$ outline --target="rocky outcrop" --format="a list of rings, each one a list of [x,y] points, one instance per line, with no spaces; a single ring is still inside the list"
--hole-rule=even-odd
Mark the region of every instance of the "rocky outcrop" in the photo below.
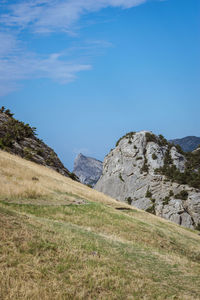
[[[170,142],[175,144],[176,145],[180,145],[183,151],[187,152],[195,150],[200,144],[200,137],[192,136],[188,136],[180,139],[176,139],[170,140]]]
[[[106,156],[103,165],[103,173],[100,179],[94,188],[121,201],[125,201],[130,204],[139,208],[155,214],[162,217],[189,228],[194,228],[199,226],[200,222],[200,190],[186,184],[177,183],[178,180],[184,180],[187,166],[187,159],[184,154],[179,152],[176,147],[170,144],[161,136],[155,136],[150,132],[143,131],[135,133],[129,133],[118,141],[115,148]],[[172,173],[177,175],[177,179],[171,180],[162,173],[165,171],[167,175],[170,169]]]
[[[87,157],[80,153],[76,158],[74,162],[74,168],[73,173],[77,175],[78,176],[81,183],[89,185],[93,187],[97,182],[102,174],[103,164],[102,162],[96,159],[89,157]]]
[[[59,159],[56,153],[41,140],[37,138],[35,132],[35,128],[29,126],[29,125],[19,121],[15,119],[9,110],[4,111],[4,108],[0,108],[0,149],[20,156],[24,158],[34,162],[51,168],[63,175],[69,177],[73,179],[78,180],[78,178],[65,167]]]

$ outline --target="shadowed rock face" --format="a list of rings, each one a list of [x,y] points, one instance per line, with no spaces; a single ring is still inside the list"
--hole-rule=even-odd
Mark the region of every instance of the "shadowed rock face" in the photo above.
[[[194,228],[200,224],[200,190],[168,180],[165,176],[158,173],[157,170],[168,164],[177,168],[180,173],[184,173],[186,162],[184,154],[179,153],[177,149],[172,145],[168,144],[166,140],[156,136],[149,132],[142,131],[140,132],[128,134],[119,140],[116,147],[106,156],[103,165],[103,174],[95,186],[95,189],[111,196],[121,201],[125,201],[132,205],[155,214],[162,217],[189,228]]]
[[[63,175],[77,180],[79,179],[66,168],[64,166],[58,157],[56,153],[41,140],[36,137],[35,132],[35,128],[31,128],[29,125],[19,121],[13,118],[12,114],[7,114],[4,112],[0,111],[0,149],[20,156],[24,158],[34,162],[51,168]]]
[[[100,161],[90,157],[87,157],[81,154],[79,154],[76,158],[74,162],[74,169],[73,173],[77,175],[78,176],[81,183],[90,185],[93,187],[99,179],[102,173],[103,165],[104,164]]]
[[[179,139],[170,140],[170,142],[175,144],[176,145],[180,145],[183,150],[183,151],[187,152],[195,150],[200,144],[200,137],[192,136],[189,136]]]

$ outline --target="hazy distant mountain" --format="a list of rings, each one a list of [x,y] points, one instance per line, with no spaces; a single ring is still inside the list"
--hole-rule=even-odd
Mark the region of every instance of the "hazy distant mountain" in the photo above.
[[[200,144],[200,137],[193,136],[189,136],[179,139],[174,139],[169,141],[177,145],[180,145],[183,150],[183,151],[187,152],[195,150]]]
[[[93,187],[99,179],[102,173],[103,163],[100,161],[96,159],[89,157],[87,157],[80,153],[76,158],[74,162],[74,169],[73,173],[76,174],[79,178],[80,182],[90,185]]]

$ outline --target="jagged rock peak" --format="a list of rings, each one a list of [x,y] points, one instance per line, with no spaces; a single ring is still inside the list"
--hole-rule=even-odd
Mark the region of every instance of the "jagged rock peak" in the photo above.
[[[51,168],[63,175],[69,177],[73,179],[78,180],[78,178],[66,168],[64,166],[58,157],[54,150],[49,147],[41,140],[36,137],[36,128],[32,127],[28,124],[24,124],[24,123],[15,119],[9,109],[6,110],[3,106],[0,110],[0,149],[7,151],[11,153],[16,154],[24,158],[34,162]]]
[[[130,155],[137,161],[136,167],[137,165],[140,169],[144,171],[148,169],[148,173],[153,173],[158,169],[162,167],[167,163],[170,165],[175,165],[180,172],[184,172],[185,166],[185,162],[186,160],[180,149],[176,146],[171,144],[161,135],[158,136],[153,134],[152,132],[146,131],[141,131],[139,132],[132,132],[127,134],[121,138],[119,140],[116,144],[116,147],[114,151],[118,148],[125,156]]]
[[[153,213],[187,227],[192,228],[200,224],[200,192],[199,188],[200,180],[199,164],[200,160],[199,156],[192,157],[190,164],[190,157],[192,153],[186,156],[180,148],[170,143],[161,135],[157,136],[148,131],[142,131],[138,132],[131,132],[122,137],[116,144],[116,148],[112,150],[105,158],[103,165],[103,172],[101,177],[94,188],[121,201],[125,201],[130,204]]]
[[[94,158],[85,156],[81,153],[76,156],[74,163],[74,168],[73,173],[80,178],[79,179],[81,183],[89,185],[93,187],[99,179],[102,173],[103,165],[104,164],[100,161]]]

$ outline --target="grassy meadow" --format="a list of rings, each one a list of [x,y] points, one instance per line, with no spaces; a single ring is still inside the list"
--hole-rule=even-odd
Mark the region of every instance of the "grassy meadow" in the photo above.
[[[43,167],[0,150],[0,299],[4,300],[11,299],[78,299],[109,299],[200,299],[200,237],[197,231],[186,229],[170,222],[117,201],[105,195],[61,175],[48,168]]]

